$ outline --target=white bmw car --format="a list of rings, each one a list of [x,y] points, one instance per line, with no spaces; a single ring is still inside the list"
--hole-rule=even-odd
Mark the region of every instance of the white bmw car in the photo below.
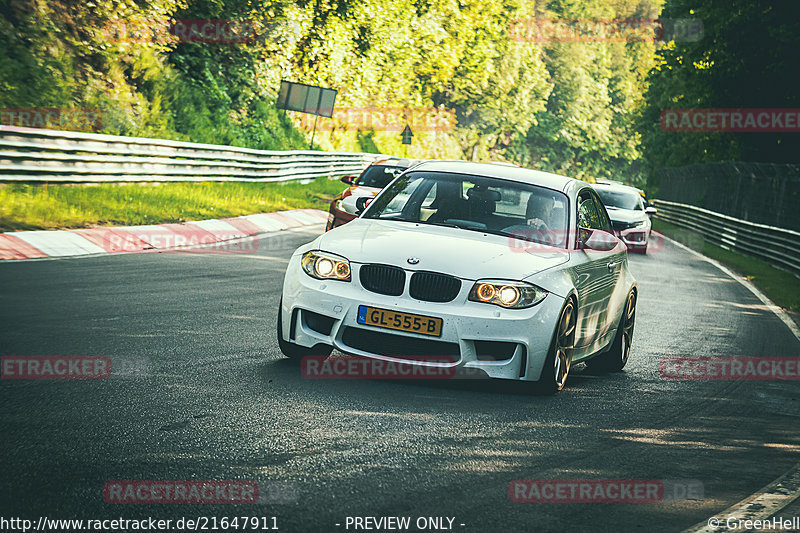
[[[627,247],[615,236],[606,210],[592,186],[578,180],[533,170],[480,163],[426,162],[400,175],[373,200],[362,199],[360,218],[322,235],[294,252],[287,267],[277,323],[279,347],[288,358],[330,354],[334,348],[349,354],[413,365],[456,367],[495,378],[531,381],[545,393],[562,390],[572,365],[581,361],[601,371],[620,371],[628,361],[633,333],[638,286],[628,269]]]

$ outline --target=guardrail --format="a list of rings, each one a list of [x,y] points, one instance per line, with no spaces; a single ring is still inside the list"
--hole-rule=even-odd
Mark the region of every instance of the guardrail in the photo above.
[[[661,200],[655,200],[654,203],[658,209],[656,217],[672,224],[698,232],[707,240],[723,248],[760,258],[780,268],[800,276],[800,233],[796,231],[744,221],[725,215],[694,206]]]
[[[0,181],[97,182],[151,181],[155,182],[178,181],[238,181],[271,182],[357,174],[381,155],[349,152],[297,151],[272,151],[177,141],[5,126],[0,126]]]

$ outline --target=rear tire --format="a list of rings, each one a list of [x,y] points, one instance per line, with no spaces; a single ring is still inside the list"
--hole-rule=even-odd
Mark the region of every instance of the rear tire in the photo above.
[[[298,360],[311,355],[328,357],[331,353],[334,347],[324,344],[318,344],[310,348],[303,347],[284,339],[282,331],[282,299],[278,309],[277,330],[277,338],[279,348],[283,355],[289,359]]]
[[[536,393],[550,395],[555,394],[565,386],[571,365],[573,348],[575,340],[577,311],[574,299],[570,298],[562,309],[546,359],[539,380],[533,385]]]
[[[614,341],[608,351],[596,357],[586,361],[586,365],[592,370],[603,372],[617,372],[622,370],[625,366],[629,357],[635,322],[636,300],[636,291],[631,291],[628,296]]]

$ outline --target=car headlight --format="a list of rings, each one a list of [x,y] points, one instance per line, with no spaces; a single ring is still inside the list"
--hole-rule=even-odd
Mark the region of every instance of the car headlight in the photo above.
[[[308,275],[317,279],[327,279],[345,281],[351,281],[351,274],[350,264],[348,260],[340,256],[326,252],[316,251],[309,251],[304,254],[301,260],[301,264],[303,269]]]
[[[642,221],[634,222],[633,222],[629,224],[629,228],[636,228],[643,227],[646,225],[647,221],[645,220],[640,220]]]
[[[498,280],[479,280],[473,286],[469,295],[469,300],[484,303],[492,304],[507,308],[526,308],[537,304],[543,300],[548,292],[529,283]]]

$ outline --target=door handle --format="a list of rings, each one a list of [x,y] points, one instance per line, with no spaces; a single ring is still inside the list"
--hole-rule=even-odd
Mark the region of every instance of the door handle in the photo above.
[[[616,262],[611,262],[607,263],[607,267],[609,271],[613,271],[616,267],[616,266],[622,262],[618,261]]]

